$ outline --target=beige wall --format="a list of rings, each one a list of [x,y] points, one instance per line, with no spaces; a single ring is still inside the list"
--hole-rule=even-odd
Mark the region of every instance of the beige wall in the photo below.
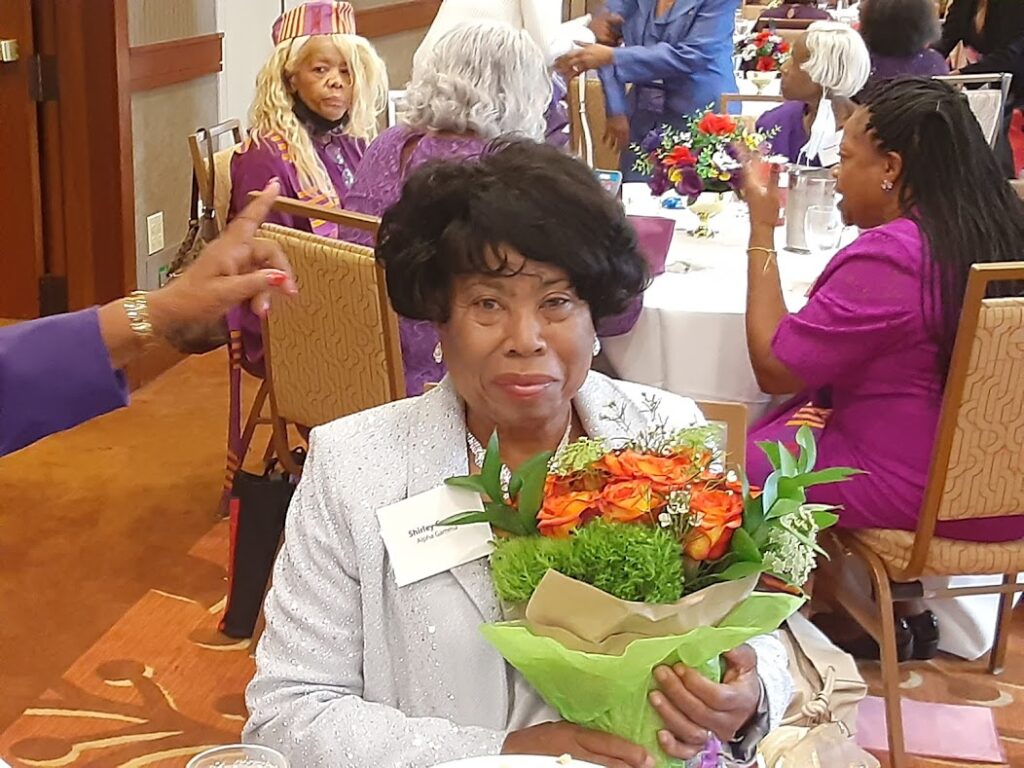
[[[215,123],[218,118],[218,76],[212,75],[194,81],[136,93],[131,98],[135,195],[137,274],[140,287],[154,288],[159,266],[172,258],[187,231],[191,182],[191,164],[186,137],[198,127]],[[128,0],[129,43],[134,46],[217,32],[215,0]],[[151,257],[148,254],[147,217],[158,211],[163,211],[165,250]]]

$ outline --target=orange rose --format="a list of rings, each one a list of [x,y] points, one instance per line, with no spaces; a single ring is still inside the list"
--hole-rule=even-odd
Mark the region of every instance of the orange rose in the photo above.
[[[616,478],[627,479],[641,479],[650,480],[654,492],[663,493],[680,488],[692,479],[692,458],[685,455],[666,457],[644,454],[628,449],[618,454],[607,454],[597,466]]]
[[[728,135],[732,133],[736,130],[736,122],[730,117],[709,112],[703,117],[697,127],[701,132],[716,136]]]
[[[667,167],[686,166],[694,166],[697,162],[689,148],[684,146],[678,146],[671,150],[665,158],[664,163]]]
[[[537,516],[539,532],[543,535],[555,538],[565,538],[589,517],[595,516],[598,511],[599,492],[583,491],[545,497],[543,505]]]
[[[684,544],[684,554],[694,560],[699,561],[719,559],[727,552],[734,530],[741,526],[744,507],[742,494],[729,490],[695,487],[691,490],[690,505],[691,511],[700,513],[702,517],[701,523],[690,531]]]
[[[599,506],[603,519],[612,522],[632,522],[650,515],[652,507],[653,494],[650,480],[627,480],[609,483],[602,491]]]

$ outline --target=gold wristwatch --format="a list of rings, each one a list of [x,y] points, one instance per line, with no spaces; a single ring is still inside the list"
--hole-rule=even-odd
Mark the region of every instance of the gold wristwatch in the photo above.
[[[128,318],[130,327],[133,332],[147,339],[154,337],[153,327],[150,319],[147,292],[136,290],[123,299],[122,304]]]

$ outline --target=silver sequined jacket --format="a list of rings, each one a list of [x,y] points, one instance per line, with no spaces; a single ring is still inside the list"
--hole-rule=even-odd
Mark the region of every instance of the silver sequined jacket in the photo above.
[[[463,404],[447,380],[427,394],[347,417],[314,430],[304,472],[290,509],[283,546],[265,607],[266,627],[256,653],[257,672],[246,693],[250,715],[243,738],[283,750],[293,767],[427,768],[443,761],[500,752],[507,731],[557,718],[477,631],[481,623],[502,620],[501,610],[491,584],[486,560],[479,560],[403,588],[397,588],[379,532],[376,509],[439,486],[447,477],[468,472]],[[575,409],[590,436],[620,437],[623,429],[608,419],[608,403],[623,405],[631,427],[638,431],[650,423],[640,395],[655,394],[662,400],[658,413],[676,427],[703,421],[693,401],[591,373],[575,399]],[[774,726],[788,705],[792,689],[784,648],[774,636],[754,639],[770,724]]]

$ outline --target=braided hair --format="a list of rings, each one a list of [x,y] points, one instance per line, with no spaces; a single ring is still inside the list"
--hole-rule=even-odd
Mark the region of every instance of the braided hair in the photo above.
[[[1004,176],[964,95],[941,81],[918,78],[901,78],[881,84],[866,95],[869,133],[881,152],[895,152],[902,158],[900,205],[904,215],[915,222],[924,236],[930,258],[926,260],[922,296],[930,332],[940,351],[939,366],[945,376],[948,371],[971,264],[1012,261],[1024,259],[1024,206]],[[989,297],[1024,296],[1024,282],[990,283]]]

